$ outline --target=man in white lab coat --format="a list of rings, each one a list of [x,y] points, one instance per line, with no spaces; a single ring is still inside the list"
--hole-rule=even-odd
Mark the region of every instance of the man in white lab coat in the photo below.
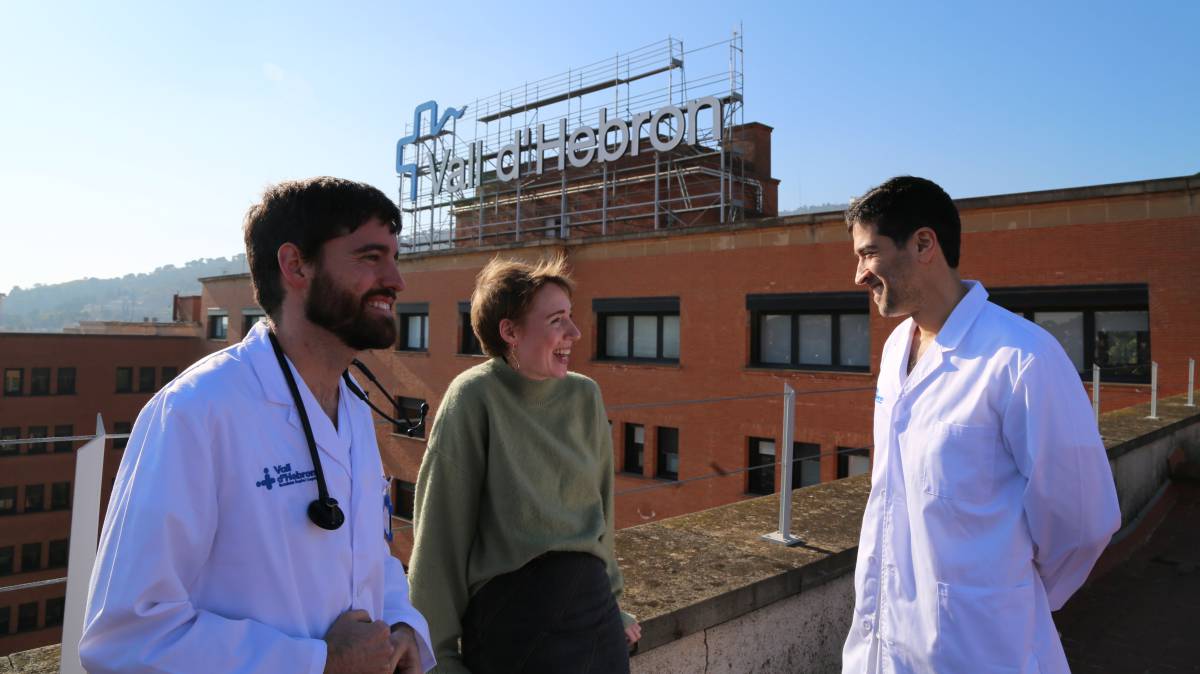
[[[863,521],[855,575],[855,610],[843,654],[843,672],[1069,672],[1051,615],[1080,587],[1121,520],[1111,470],[1078,372],[1056,339],[1038,326],[991,303],[981,283],[959,279],[960,220],[954,203],[938,185],[920,178],[898,176],[873,189],[851,205],[846,217],[858,262],[855,282],[868,287],[881,316],[906,317],[884,345],[876,394],[872,486]]]
[[[329,177],[274,185],[248,213],[244,230],[256,299],[272,320],[256,325],[241,343],[202,359],[161,390],[140,413],[129,440],[110,499],[91,585],[80,654],[89,672],[367,672],[415,674],[434,666],[426,622],[408,601],[407,581],[401,563],[390,555],[385,537],[390,521],[385,504],[387,487],[369,408],[355,396],[344,373],[359,350],[390,347],[395,337],[392,303],[404,284],[396,268],[398,213],[395,204],[373,187]],[[327,502],[309,519],[321,476],[338,508]]]

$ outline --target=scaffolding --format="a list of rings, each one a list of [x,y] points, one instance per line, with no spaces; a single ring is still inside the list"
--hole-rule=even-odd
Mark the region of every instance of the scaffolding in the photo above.
[[[735,221],[762,210],[764,186],[756,176],[748,176],[737,131],[743,124],[743,39],[739,29],[727,39],[690,50],[672,37],[540,80],[528,82],[441,112],[433,101],[418,106],[397,148],[402,253],[527,241],[533,238],[567,239]],[[567,148],[544,154],[550,168],[535,171],[532,156],[541,156],[533,141],[544,124],[547,142],[560,140],[559,129],[592,130],[597,140],[593,152],[609,151],[610,158],[578,166],[569,154],[563,170],[556,168]],[[612,145],[622,147],[620,133],[602,131],[605,118],[622,120],[628,142],[642,148],[612,160]],[[719,116],[698,112],[700,100],[719,100]],[[662,139],[685,134],[677,125],[690,117],[686,141],[667,145]],[[695,105],[693,113],[648,117],[650,110],[687,110]],[[652,149],[651,133],[659,143],[666,151]],[[449,167],[459,168],[457,181]],[[519,177],[501,177],[519,170]]]

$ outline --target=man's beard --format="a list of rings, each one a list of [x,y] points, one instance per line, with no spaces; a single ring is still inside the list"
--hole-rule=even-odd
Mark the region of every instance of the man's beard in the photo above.
[[[350,348],[357,351],[390,347],[396,339],[396,326],[392,319],[368,314],[367,302],[376,296],[394,299],[395,293],[388,289],[376,289],[358,298],[336,286],[332,279],[318,266],[305,307],[305,315],[309,321],[326,329],[338,337]]]

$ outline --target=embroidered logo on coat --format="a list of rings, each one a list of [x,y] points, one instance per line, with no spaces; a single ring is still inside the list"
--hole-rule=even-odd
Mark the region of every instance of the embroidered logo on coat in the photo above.
[[[316,480],[315,471],[294,471],[290,463],[274,466],[275,476],[271,475],[271,467],[263,467],[264,479],[255,482],[256,487],[264,487],[269,491],[276,485],[283,487]]]

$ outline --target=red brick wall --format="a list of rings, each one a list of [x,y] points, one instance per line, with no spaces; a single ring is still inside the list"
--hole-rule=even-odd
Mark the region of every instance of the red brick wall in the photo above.
[[[782,392],[785,380],[798,390],[795,441],[820,443],[823,480],[835,479],[837,446],[870,446],[873,391],[882,344],[897,322],[871,316],[872,368],[868,374],[762,370],[748,367],[750,333],[746,294],[853,290],[854,259],[840,214],[783,220],[784,225],[689,234],[678,232],[634,240],[573,244],[566,246],[576,277],[575,317],[584,336],[574,352],[572,368],[599,381],[609,408],[631,404]],[[1176,209],[1158,217],[1148,217],[1176,195],[1132,197],[1005,208],[964,208],[965,235],[962,274],[989,287],[1134,283],[1149,284],[1153,358],[1160,363],[1160,395],[1182,392],[1186,382],[1186,362],[1200,328],[1200,315],[1191,298],[1200,279],[1200,215]],[[398,301],[430,303],[430,348],[428,353],[385,352],[374,358],[401,395],[425,398],[433,408],[451,378],[480,359],[458,355],[458,302],[469,299],[474,275],[495,251],[443,256],[412,256],[400,262],[408,287]],[[749,437],[778,437],[782,414],[781,398],[754,400],[612,411],[616,465],[621,468],[624,422],[644,424],[646,476],[655,475],[656,426],[680,428],[681,480],[746,468]],[[596,320],[591,308],[593,298],[678,296],[681,310],[681,353],[679,365],[631,365],[596,361]],[[744,498],[747,475],[739,473],[677,486],[651,477],[618,476],[616,491],[640,490],[618,496],[618,525],[623,527]],[[391,474],[414,482],[422,448],[419,441],[384,437],[381,445]],[[1106,410],[1148,401],[1147,385],[1104,384],[1101,399]],[[552,250],[543,246],[503,252],[529,258]],[[860,387],[868,390],[818,395],[813,391]],[[394,550],[404,558],[410,543],[400,535]]]
[[[75,435],[95,434],[97,412],[102,415],[107,432],[114,433],[116,422],[132,423],[153,393],[138,392],[138,367],[149,366],[156,368],[155,390],[162,385],[162,366],[175,367],[180,372],[206,352],[201,341],[190,337],[149,337],[145,336],[0,333],[0,370],[17,367],[24,370],[24,396],[0,396],[0,427],[18,427],[25,438],[31,426],[46,426],[50,436],[55,434],[55,426],[71,424]],[[13,546],[16,558],[13,575],[0,577],[0,585],[13,585],[66,576],[66,568],[46,569],[49,541],[69,538],[70,510],[50,511],[51,484],[58,482],[74,482],[74,452],[57,453],[48,445],[44,454],[30,454],[27,445],[16,456],[0,456],[0,487],[17,486],[17,514],[0,517],[0,546]],[[45,587],[0,593],[0,611],[10,611],[10,635],[0,635],[0,653],[10,653],[60,641],[61,628],[53,627],[17,634],[17,606],[31,601],[39,604],[38,626],[45,624],[45,600],[66,593],[63,584]],[[110,446],[105,457],[101,507],[106,507],[108,496],[122,453]],[[28,542],[42,544],[42,571],[21,572],[21,547]],[[51,368],[51,395],[29,395],[31,367]],[[28,485],[44,485],[46,512],[23,514],[25,491]],[[75,394],[57,395],[57,371],[64,366],[76,368]],[[134,393],[116,393],[116,367],[134,367]]]

